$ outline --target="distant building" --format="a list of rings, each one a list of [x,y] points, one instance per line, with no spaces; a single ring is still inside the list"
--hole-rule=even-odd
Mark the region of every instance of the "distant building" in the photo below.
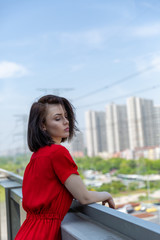
[[[106,112],[90,111],[86,112],[85,116],[86,126],[86,138],[87,152],[88,156],[100,156],[104,158],[108,158],[112,156],[118,156],[122,154],[128,158],[132,158],[137,159],[140,157],[146,157],[152,159],[158,159],[159,155],[160,139],[160,106],[154,106],[152,100],[148,99],[144,99],[136,97],[131,97],[127,99],[127,105],[108,104],[106,107]]]
[[[112,155],[111,157],[117,157],[129,159],[136,159],[145,158],[154,160],[159,159],[160,159],[160,147],[156,146],[158,147],[147,147],[137,148],[133,150],[129,149],[113,154]]]
[[[160,145],[160,106],[155,106],[154,109],[154,122],[155,130],[154,134],[155,138],[155,145]]]
[[[84,155],[84,141],[83,134],[82,132],[78,132],[73,138],[69,145],[69,147],[68,147],[70,151],[72,156],[75,157],[83,157]]]
[[[86,129],[86,133],[87,151],[87,155],[90,156],[97,156],[99,152],[106,152],[107,150],[106,130],[106,120],[105,112],[87,111],[85,114]]]
[[[130,149],[134,149],[137,147],[154,146],[155,144],[154,131],[154,118],[153,116],[154,112],[153,101],[151,100],[138,98],[136,97],[131,97],[127,99],[127,107],[128,119],[129,133]]]
[[[129,148],[129,135],[128,130],[127,111],[126,107],[127,106],[123,105],[110,104],[106,106],[106,125],[108,148],[108,152],[111,153],[118,152]]]

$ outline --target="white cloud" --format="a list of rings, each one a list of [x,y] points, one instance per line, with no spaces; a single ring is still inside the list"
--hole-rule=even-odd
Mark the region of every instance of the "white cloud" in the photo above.
[[[160,56],[154,56],[151,62],[151,63],[155,68],[155,70],[160,71]]]
[[[153,5],[152,4],[145,1],[141,3],[143,7],[144,6],[148,8],[153,8]]]
[[[160,70],[160,53],[149,53],[151,54],[147,54],[138,58],[137,58],[134,60],[137,67],[138,72],[139,71],[143,71],[145,69],[150,68],[151,72],[159,72]],[[148,72],[147,73],[148,75]]]
[[[64,33],[60,34],[60,38],[61,42],[65,43],[68,42],[72,44],[79,44],[88,46],[96,48],[102,47],[102,44],[105,42],[106,38],[106,29],[105,31],[102,29],[94,29],[92,30],[84,31],[80,32],[68,33]]]
[[[120,63],[120,59],[114,59],[113,62],[116,63]]]
[[[156,24],[142,26],[136,27],[131,30],[133,32],[131,33],[133,36],[140,37],[150,37],[160,35],[160,23],[154,23]]]
[[[19,77],[24,76],[28,73],[27,69],[23,66],[19,64],[13,62],[3,61],[1,62],[0,63],[0,79],[7,78]]]
[[[84,68],[84,64],[74,64],[76,65],[72,65],[71,68],[71,72],[75,72],[79,71]]]

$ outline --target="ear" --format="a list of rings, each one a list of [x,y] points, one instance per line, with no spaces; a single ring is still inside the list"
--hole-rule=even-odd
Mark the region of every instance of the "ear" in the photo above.
[[[43,124],[41,127],[42,131],[46,131],[46,126]]]

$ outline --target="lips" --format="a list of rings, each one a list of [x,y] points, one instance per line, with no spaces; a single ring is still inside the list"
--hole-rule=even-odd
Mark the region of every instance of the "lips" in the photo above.
[[[69,132],[69,127],[64,130],[68,132]]]

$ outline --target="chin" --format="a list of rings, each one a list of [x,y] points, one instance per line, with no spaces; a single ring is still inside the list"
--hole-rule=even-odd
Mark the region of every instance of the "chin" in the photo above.
[[[69,133],[68,133],[64,135],[63,138],[68,138],[69,137]]]
[[[67,138],[70,136],[68,135],[70,134],[65,134],[64,138],[68,137]]]

